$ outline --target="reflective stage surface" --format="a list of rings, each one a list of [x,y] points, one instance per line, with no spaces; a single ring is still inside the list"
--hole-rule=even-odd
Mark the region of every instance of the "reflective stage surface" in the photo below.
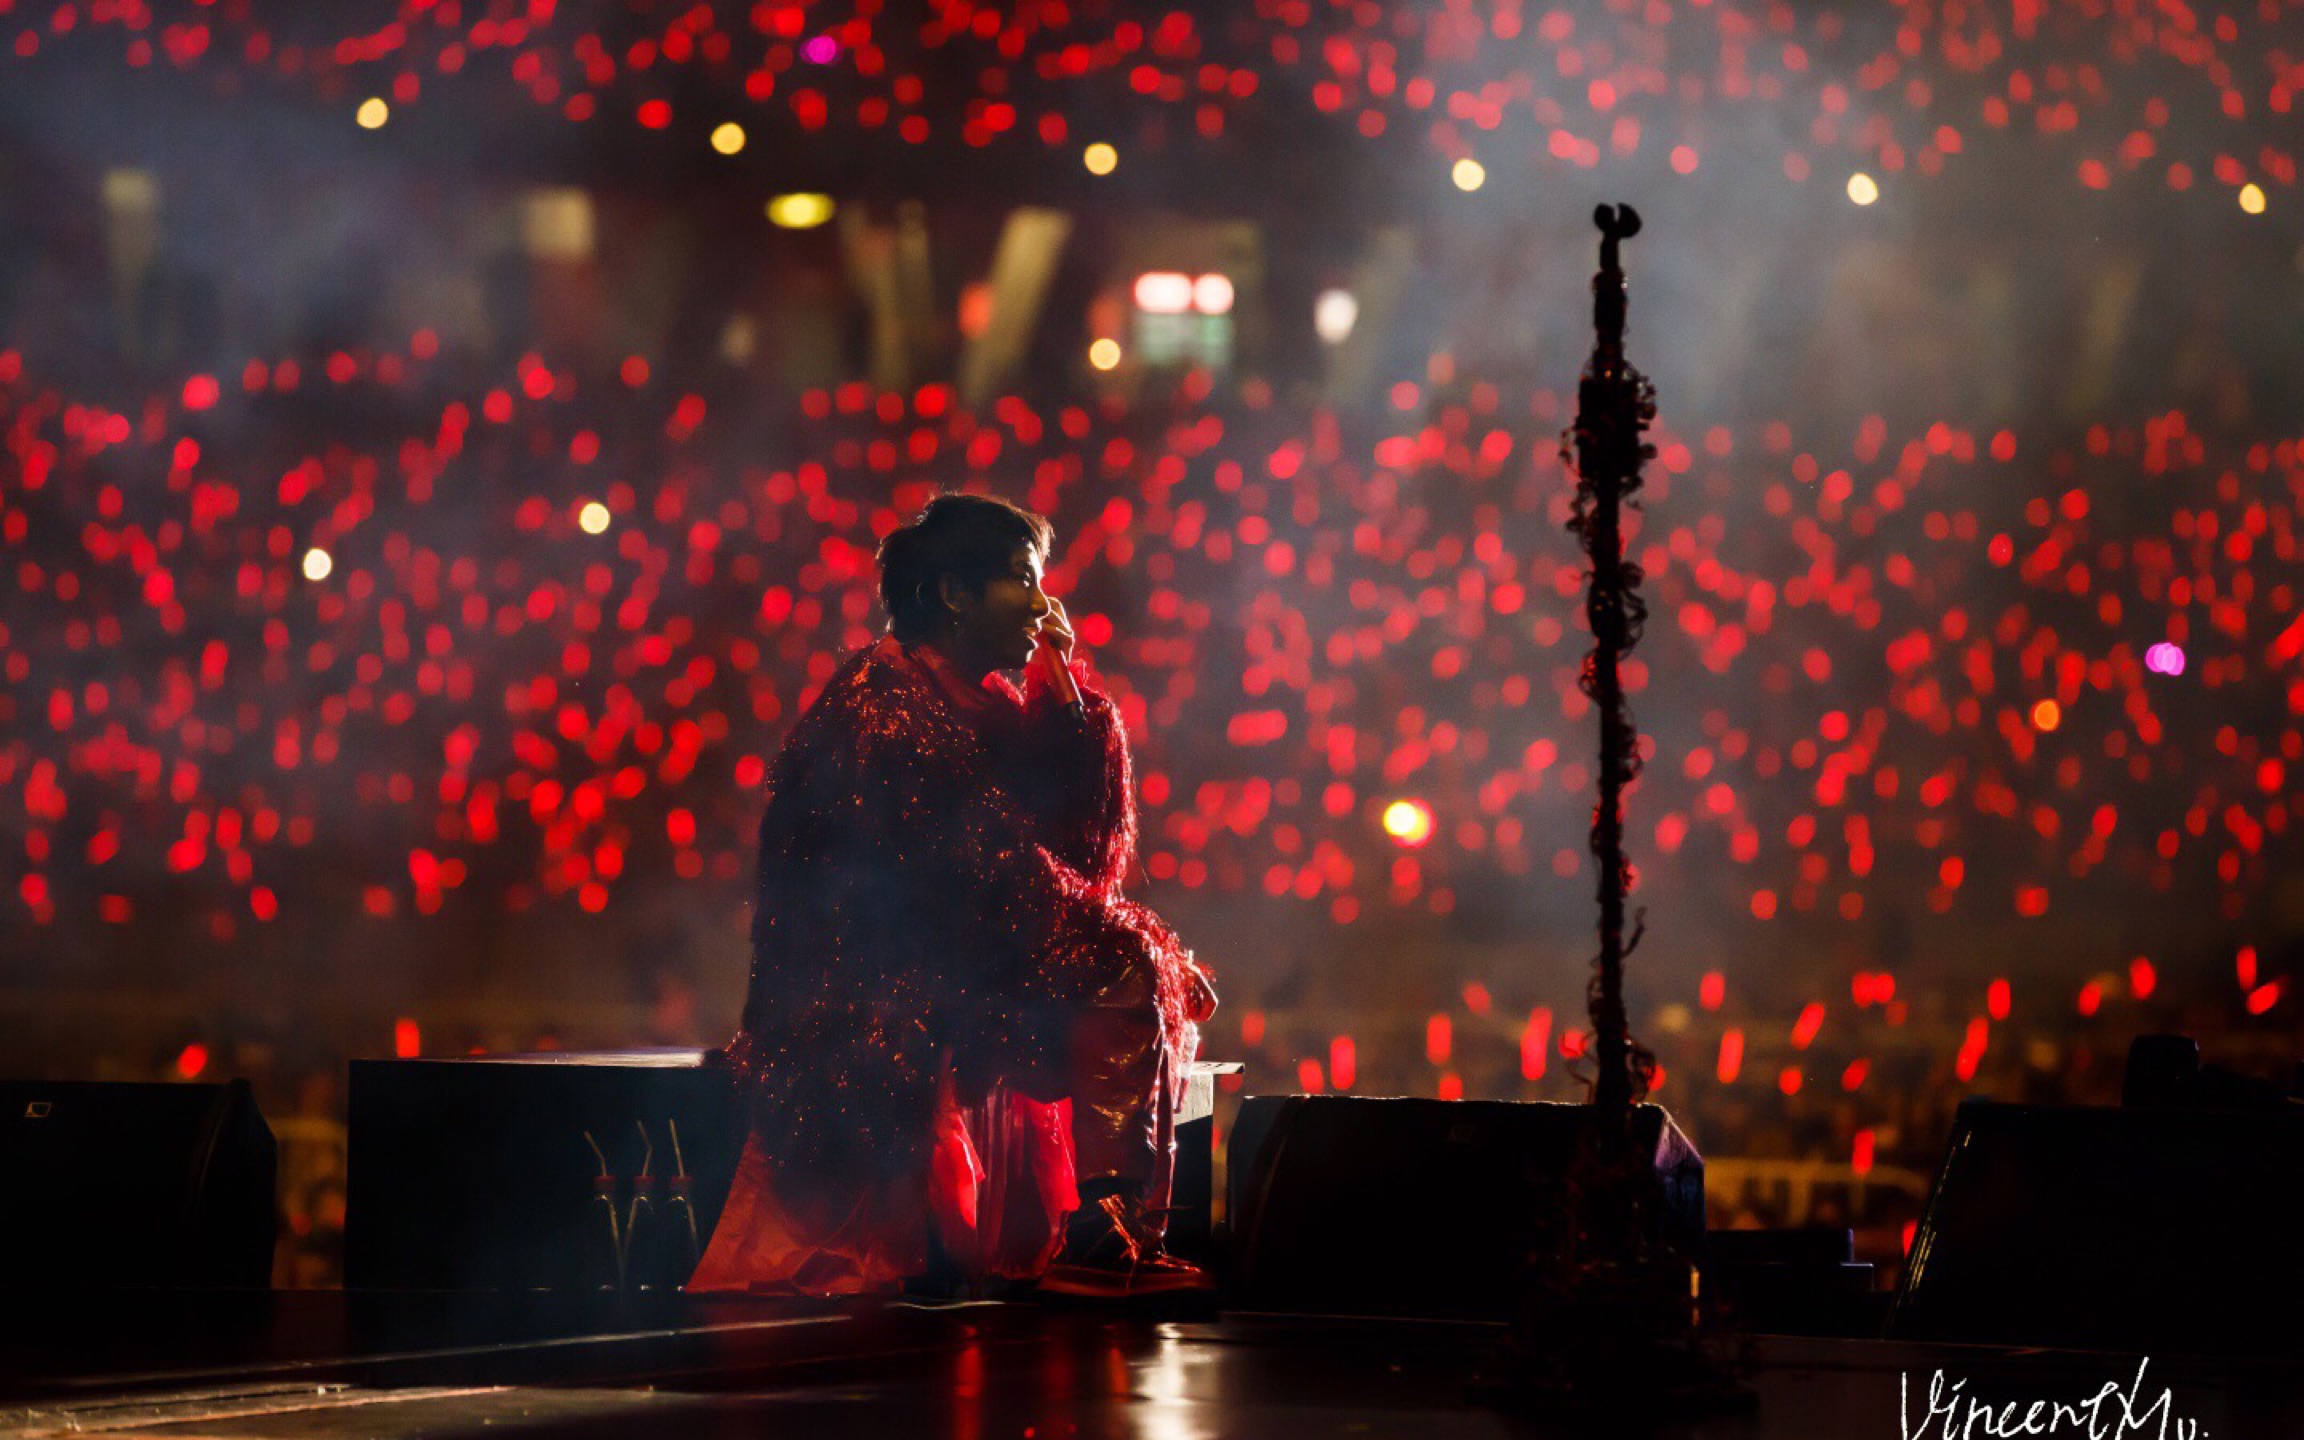
[[[565,1296],[271,1294],[10,1296],[0,1319],[0,1434],[189,1437],[434,1437],[842,1436],[1069,1437],[1535,1436],[1630,1433],[1619,1417],[1576,1424],[1553,1404],[1491,1405],[1503,1331],[1486,1325],[1253,1315],[1169,1321],[1005,1303],[941,1307],[753,1301],[572,1302]],[[1900,1437],[1964,1432],[1976,1399],[1991,1405],[1971,1434],[2017,1433],[2035,1401],[2034,1434],[2250,1437],[2291,1435],[2304,1411],[2304,1366],[2155,1357],[2131,1356],[1764,1337],[1748,1344],[1745,1379],[1756,1402],[1742,1413],[1658,1423],[1655,1436]]]

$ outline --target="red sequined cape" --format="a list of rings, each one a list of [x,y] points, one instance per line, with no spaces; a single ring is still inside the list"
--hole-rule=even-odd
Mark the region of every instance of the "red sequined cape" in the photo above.
[[[884,639],[849,659],[797,723],[771,769],[759,843],[752,972],[741,1030],[726,1052],[748,1089],[751,1131],[734,1190],[692,1289],[776,1288],[829,1293],[881,1286],[918,1270],[925,1254],[931,1152],[941,1194],[954,1167],[952,1106],[978,1107],[995,1086],[1052,1101],[1063,1095],[1068,1022],[1079,1006],[1132,966],[1151,971],[1169,1034],[1182,1034],[1186,955],[1170,929],[1119,889],[1135,850],[1129,748],[1115,707],[1080,661],[1072,666],[1084,713],[1077,717],[1055,699],[1039,666],[1028,667],[1024,693],[998,678],[964,687],[931,652]],[[1057,1182],[1048,1153],[1037,1160],[1040,1189],[1069,1189],[1069,1136]],[[1013,1118],[1050,1140],[1054,1110]],[[979,1132],[976,1148],[1009,1150],[1007,1117],[996,1148]]]

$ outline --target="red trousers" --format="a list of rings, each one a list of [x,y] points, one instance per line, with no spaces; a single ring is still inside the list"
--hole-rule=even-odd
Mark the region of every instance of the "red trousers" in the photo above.
[[[1074,1105],[1073,1132],[1078,1176],[1084,1180],[1114,1179],[1142,1187],[1148,1208],[1165,1207],[1173,1183],[1175,1113],[1183,1098],[1186,1073],[1197,1049],[1197,1027],[1185,1021],[1181,1034],[1168,1034],[1148,976],[1131,970],[1073,1018],[1067,1078]]]

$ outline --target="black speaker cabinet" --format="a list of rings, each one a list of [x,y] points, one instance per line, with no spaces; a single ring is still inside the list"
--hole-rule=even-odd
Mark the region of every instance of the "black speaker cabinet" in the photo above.
[[[685,1280],[677,1245],[652,1243],[671,1240],[673,1179],[684,1163],[697,1237],[707,1241],[727,1196],[744,1135],[733,1074],[706,1066],[695,1049],[353,1062],[350,1079],[345,1282],[355,1288],[582,1289],[675,1285]],[[642,1227],[634,1228],[635,1198],[647,1194]],[[653,1184],[639,1184],[644,1161]]]
[[[1228,1207],[1233,1239],[1230,1299],[1245,1308],[1507,1319],[1527,1258],[1567,1216],[1562,1183],[1592,1111],[1581,1105],[1317,1096],[1247,1097],[1233,1126],[1228,1154]],[[1664,1110],[1642,1105],[1634,1121],[1643,1150],[1654,1158],[1668,1239],[1695,1257],[1703,1235],[1702,1160]]]
[[[276,1232],[276,1146],[245,1081],[209,1084],[0,1081],[0,1236],[0,1287],[265,1287],[270,1281]]]
[[[688,1245],[708,1243],[727,1197],[746,1134],[735,1076],[707,1065],[696,1050],[630,1050],[440,1059],[359,1061],[351,1064],[345,1275],[349,1287],[417,1289],[669,1289],[684,1282],[695,1261]],[[1179,1118],[1172,1249],[1197,1257],[1207,1253],[1214,1077],[1239,1065],[1196,1063]],[[677,1213],[674,1178],[685,1164],[688,1217]]]
[[[1891,1333],[1898,1338],[2202,1353],[2298,1353],[2304,1342],[2304,1105],[2249,1110],[2052,1108],[1969,1101],[1959,1108],[1949,1149],[1918,1229],[1892,1316]]]

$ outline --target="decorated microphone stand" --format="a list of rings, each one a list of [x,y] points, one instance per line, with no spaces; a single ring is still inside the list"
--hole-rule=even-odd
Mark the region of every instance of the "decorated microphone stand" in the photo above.
[[[1622,661],[1640,639],[1647,608],[1637,592],[1643,573],[1624,553],[1623,513],[1637,508],[1644,464],[1655,452],[1644,436],[1656,413],[1653,386],[1624,356],[1627,287],[1619,252],[1642,225],[1631,206],[1599,206],[1600,267],[1593,280],[1596,343],[1581,378],[1577,419],[1562,443],[1562,459],[1578,480],[1570,523],[1590,562],[1585,612],[1593,643],[1579,679],[1601,722],[1598,783],[1589,844],[1598,864],[1599,948],[1587,990],[1595,1066],[1589,1110],[1561,1197],[1562,1209],[1531,1249],[1507,1357],[1506,1391],[1520,1400],[1619,1418],[1630,1412],[1689,1412],[1740,1406],[1749,1398],[1730,1379],[1731,1366],[1706,1339],[1695,1252],[1702,1234],[1687,1225],[1692,1197],[1700,1217],[1700,1169],[1692,1148],[1657,1107],[1644,1105],[1656,1064],[1632,1036],[1624,999],[1624,964],[1644,933],[1639,913],[1626,935],[1626,904],[1633,873],[1624,849],[1623,794],[1640,773],[1639,738],[1622,685]],[[1693,1173],[1697,1196],[1667,1192]]]
[[[1642,937],[1638,917],[1629,940],[1624,933],[1626,898],[1632,876],[1623,841],[1623,791],[1639,774],[1638,734],[1623,689],[1620,664],[1640,640],[1647,610],[1637,591],[1643,571],[1623,555],[1622,516],[1626,506],[1637,507],[1644,463],[1655,453],[1643,436],[1656,415],[1654,388],[1623,354],[1628,291],[1620,262],[1620,242],[1639,233],[1639,215],[1629,206],[1599,207],[1594,217],[1602,232],[1600,268],[1593,281],[1596,343],[1579,386],[1579,408],[1571,438],[1562,444],[1578,482],[1570,524],[1586,551],[1590,567],[1585,609],[1593,646],[1582,667],[1579,686],[1594,703],[1601,727],[1597,796],[1589,843],[1597,862],[1600,946],[1588,992],[1595,1058],[1594,1104],[1606,1116],[1620,1116],[1645,1098],[1654,1072],[1654,1059],[1632,1039],[1623,998],[1623,963]]]

